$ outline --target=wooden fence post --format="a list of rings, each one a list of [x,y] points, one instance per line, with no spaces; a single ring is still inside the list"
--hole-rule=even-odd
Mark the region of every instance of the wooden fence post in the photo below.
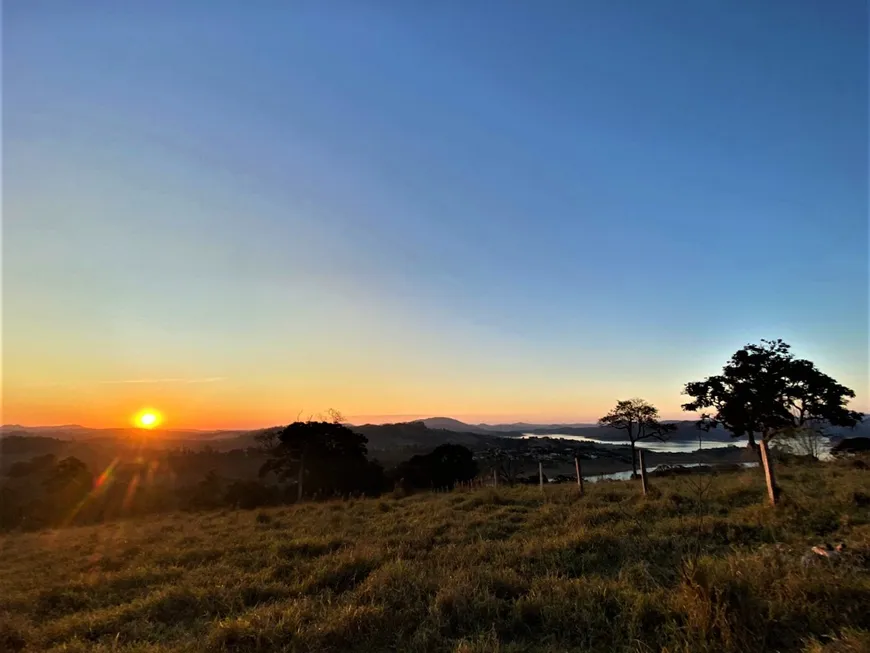
[[[301,502],[303,495],[304,464],[304,452],[300,454],[299,468],[297,480],[297,502]]]
[[[575,466],[577,482],[579,493],[582,496],[584,493],[584,488],[580,464],[578,456],[575,456]]]
[[[645,463],[644,450],[642,449],[638,449],[638,454],[640,467],[641,471],[642,491],[643,494],[646,495],[648,491],[648,482],[647,471]]]
[[[760,443],[761,456],[763,465],[770,504],[776,506],[778,491],[776,484],[773,466],[767,442],[763,438]]]
[[[539,462],[539,486],[541,491],[543,491],[544,487],[542,464],[543,463]]]
[[[498,476],[497,469],[493,468],[493,487],[498,487]]]

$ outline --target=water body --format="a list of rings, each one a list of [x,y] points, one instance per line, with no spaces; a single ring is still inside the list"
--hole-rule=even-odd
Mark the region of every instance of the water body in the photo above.
[[[626,471],[588,476],[584,476],[584,481],[595,482],[605,480],[631,480],[632,471]],[[689,463],[679,465],[682,467],[689,467],[708,466],[715,467],[715,465],[710,465],[706,463]],[[749,468],[758,466],[758,462],[737,463],[743,467]],[[649,466],[647,472],[652,472],[659,468],[661,465]]]
[[[699,440],[686,440],[662,442],[655,440],[644,440],[636,443],[636,447],[663,453],[690,453],[699,449]],[[630,446],[630,441],[611,441],[601,440],[579,435],[559,434],[542,435],[534,434],[523,434],[523,439],[540,438],[544,437],[605,445],[624,446]],[[702,439],[700,445],[701,449],[721,448],[730,446],[745,447],[748,443],[742,439],[735,439],[724,442],[711,440],[706,442]]]

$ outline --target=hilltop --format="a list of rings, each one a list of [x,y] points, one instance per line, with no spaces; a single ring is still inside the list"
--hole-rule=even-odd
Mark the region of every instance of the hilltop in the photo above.
[[[573,487],[505,488],[294,505],[267,509],[179,513],[56,531],[0,536],[4,560],[0,581],[0,648],[9,651],[134,651],[203,653],[273,651],[320,653],[335,651],[531,652],[540,651],[624,651],[849,653],[870,649],[870,537],[866,469],[841,463],[779,468],[784,502],[774,510],[765,504],[763,479],[756,471],[700,477],[654,478],[655,495],[641,497],[636,482],[591,483],[582,499]],[[838,564],[803,565],[809,545],[845,540],[853,553]]]

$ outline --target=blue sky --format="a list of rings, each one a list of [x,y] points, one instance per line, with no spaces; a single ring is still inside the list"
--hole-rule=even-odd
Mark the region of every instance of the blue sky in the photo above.
[[[4,421],[113,423],[143,402],[160,403],[178,425],[259,425],[334,406],[353,416],[450,414],[471,419],[594,419],[618,398],[639,395],[656,402],[667,416],[678,416],[682,383],[716,373],[731,353],[751,340],[780,337],[860,394],[856,407],[868,408],[868,15],[864,2],[553,2],[549,3],[389,2],[18,2],[4,3]]]

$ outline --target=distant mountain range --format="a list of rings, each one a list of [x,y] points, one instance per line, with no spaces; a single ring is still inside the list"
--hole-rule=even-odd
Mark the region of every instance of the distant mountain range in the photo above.
[[[500,432],[525,433],[537,429],[575,428],[594,427],[596,424],[584,423],[560,424],[536,424],[521,422],[491,425],[484,423],[473,425],[448,417],[433,417],[420,420],[429,428],[465,432],[482,432],[487,433]]]
[[[623,431],[588,423],[558,424],[545,424],[519,423],[491,425],[487,424],[470,425],[448,417],[434,417],[419,421],[431,429],[440,429],[458,432],[502,436],[534,435],[545,436],[567,435],[583,437],[596,440],[616,442],[627,440]],[[669,438],[678,441],[697,441],[700,434],[704,441],[726,442],[732,439],[730,433],[724,429],[715,429],[710,432],[699,431],[695,421],[689,420],[682,421],[672,420],[668,422],[677,424],[677,429]]]
[[[391,424],[348,425],[366,435],[373,449],[434,445],[449,441],[480,447],[498,437],[518,437],[524,435],[552,436],[563,435],[575,436],[608,442],[624,441],[626,437],[623,431],[587,423],[557,424],[535,424],[522,422],[506,424],[470,424],[448,417],[433,417],[420,420]],[[267,429],[233,430],[157,429],[150,431],[132,428],[115,428],[97,429],[72,424],[56,426],[38,426],[6,425],[0,426],[0,436],[19,435],[40,436],[73,441],[89,441],[119,438],[140,439],[167,446],[211,445],[219,448],[252,446],[255,442],[254,437]],[[700,431],[693,420],[671,420],[678,428],[671,436],[671,440],[689,442],[701,439],[706,442],[727,442],[733,439],[727,430],[720,428],[707,432]],[[853,429],[829,428],[831,437],[870,437],[870,419]]]
[[[119,428],[93,428],[76,425],[42,426],[13,425],[0,425],[0,436],[19,435],[39,436],[50,437],[63,440],[84,440],[107,439],[122,437],[147,438],[157,440],[179,440],[183,441],[192,440],[204,441],[229,439],[253,432],[246,430],[217,430],[213,431],[189,429],[164,429],[144,430],[131,427]]]

